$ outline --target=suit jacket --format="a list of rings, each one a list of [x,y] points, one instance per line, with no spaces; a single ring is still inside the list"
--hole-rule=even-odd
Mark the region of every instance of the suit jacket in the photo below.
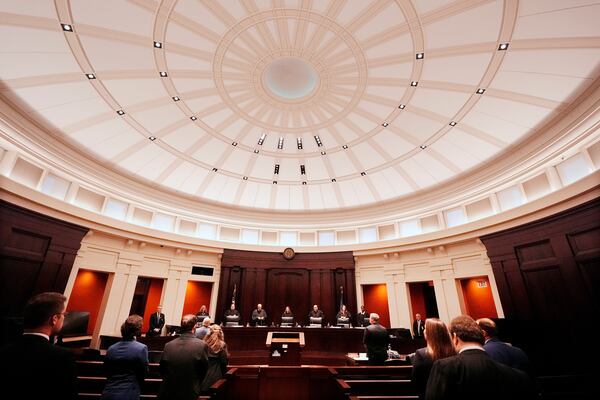
[[[421,323],[419,329],[417,326],[418,324],[416,319],[413,323],[413,333],[414,337],[423,337],[424,335],[425,321],[421,319]]]
[[[369,322],[364,319],[368,319],[370,314],[366,311],[364,313],[362,312],[357,313],[356,319],[357,323],[356,327],[357,326],[361,326],[365,327],[369,325]]]
[[[386,328],[379,324],[373,324],[366,327],[363,336],[363,343],[367,351],[367,355],[369,359],[369,364],[376,365],[382,365],[388,356],[387,352],[390,339]]]
[[[165,315],[161,312],[159,317],[158,319],[157,314],[156,312],[151,315],[150,320],[150,327],[148,333],[150,335],[160,335],[160,331],[163,327],[165,323]],[[154,332],[155,328],[159,329],[159,332]]]
[[[148,349],[146,345],[133,340],[121,340],[108,348],[104,363],[105,363],[108,379],[102,394],[102,400],[138,400],[140,396],[140,389],[143,383],[148,370]]]
[[[266,325],[267,323],[267,314],[265,310],[263,308],[259,313],[258,309],[254,309],[252,313],[251,318],[253,323],[258,326],[259,325]]]
[[[228,358],[228,351],[226,345],[219,353],[215,353],[210,350],[208,352],[208,370],[205,378],[202,383],[202,391],[205,392],[209,390],[210,386],[220,379],[224,376],[227,370]]]
[[[163,381],[160,388],[158,398],[165,400],[196,400],[201,391],[201,385],[207,372],[208,362],[208,347],[204,341],[196,338],[192,332],[186,332],[179,337],[165,344],[162,356],[160,362],[160,370]]]
[[[531,371],[531,366],[528,357],[522,349],[510,345],[501,341],[497,338],[491,338],[484,346],[485,351],[489,354],[490,357],[496,361],[514,368],[530,373]]]
[[[416,351],[410,360],[413,367],[412,369],[411,380],[418,392],[420,399],[424,399],[425,395],[427,383],[433,363],[431,355],[427,351],[427,347],[416,350]]]
[[[6,346],[0,350],[0,385],[4,394],[13,393],[14,398],[33,399],[77,399],[76,380],[76,365],[73,353],[67,349],[51,344],[46,338],[36,335],[23,335],[15,342]]]
[[[463,400],[474,399],[498,400],[535,399],[535,395],[533,385],[527,374],[494,361],[484,350],[471,349],[454,356],[434,361],[427,385],[425,399],[429,400],[446,399],[459,399]]]

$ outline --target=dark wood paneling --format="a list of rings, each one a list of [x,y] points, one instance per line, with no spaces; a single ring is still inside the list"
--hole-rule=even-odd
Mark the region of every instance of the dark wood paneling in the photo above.
[[[323,310],[328,321],[334,321],[339,305],[340,289],[343,285],[345,303],[352,314],[356,313],[356,295],[354,265],[354,260],[351,252],[314,254],[304,253],[297,254],[293,260],[287,260],[279,253],[255,252],[232,250],[224,250],[221,266],[221,274],[218,297],[216,321],[221,323],[225,311],[231,303],[234,287],[236,288],[236,302],[244,324],[248,322],[252,311],[258,303],[262,303],[268,314],[268,323],[279,323],[281,314],[287,304],[291,307],[297,321],[302,324],[307,323],[308,314],[313,304],[317,304]]]
[[[46,291],[64,292],[80,244],[88,229],[49,217],[0,200],[0,313],[2,320],[0,334],[4,339],[12,333],[13,322],[18,319],[27,300],[34,294]]]
[[[595,319],[600,316],[599,290],[600,286],[600,198],[580,206],[532,223],[482,237],[493,269],[508,326],[514,326],[521,334],[522,345],[531,349],[538,367],[548,371],[584,369],[591,355],[598,356],[596,349],[591,353],[574,351],[570,354],[575,358],[566,364],[550,350],[559,340],[562,348],[576,348],[580,346],[584,331],[584,321]]]

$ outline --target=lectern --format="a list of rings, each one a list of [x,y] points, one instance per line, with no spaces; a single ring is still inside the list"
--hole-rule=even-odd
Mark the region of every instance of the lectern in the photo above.
[[[266,345],[270,352],[269,361],[269,365],[300,365],[300,356],[301,350],[305,345],[304,332],[284,332],[270,331],[267,336]]]

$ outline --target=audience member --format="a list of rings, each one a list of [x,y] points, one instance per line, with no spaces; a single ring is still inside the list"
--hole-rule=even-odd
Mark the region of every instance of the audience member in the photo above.
[[[209,331],[210,330],[210,326],[212,322],[210,318],[206,317],[202,320],[201,325],[201,327],[196,329],[195,334],[195,336],[199,339],[204,339],[204,338]]]
[[[427,384],[425,398],[429,400],[446,399],[480,399],[484,396],[487,400],[526,399],[535,398],[533,386],[528,376],[523,372],[494,361],[483,349],[484,341],[482,331],[474,320],[468,316],[458,316],[451,321],[449,328],[453,344],[458,353],[457,355],[434,361]]]
[[[75,386],[76,380],[76,363],[73,355],[69,350],[53,345],[50,341],[50,336],[59,334],[64,322],[66,297],[60,293],[46,292],[32,297],[25,306],[23,318],[24,333],[16,342],[9,344],[0,350],[0,371],[1,389],[5,396],[11,396],[15,398],[54,400],[77,399],[77,393]]]
[[[196,314],[197,319],[200,324],[204,319],[205,318],[210,318],[206,305],[202,305],[198,312]]]
[[[158,305],[155,313],[152,314],[150,318],[149,329],[146,336],[160,336],[162,329],[165,324],[165,316],[162,312],[162,306]]]
[[[427,343],[427,347],[421,348],[416,351],[410,360],[413,366],[411,379],[418,391],[419,397],[421,399],[425,398],[425,394],[428,378],[434,361],[440,359],[452,356],[456,354],[447,328],[444,322],[436,318],[428,318],[425,322],[424,337]]]
[[[424,321],[423,321],[420,313],[415,314],[415,319],[413,323],[413,337],[416,338],[424,338],[423,334],[425,326]]]
[[[337,313],[336,318],[337,323],[349,324],[350,323],[351,315],[348,311],[346,305],[342,305],[339,312]]]
[[[148,370],[148,349],[146,345],[136,341],[136,338],[141,337],[141,333],[143,318],[138,315],[131,315],[126,320],[121,327],[122,340],[110,346],[107,351],[104,363],[106,368],[108,378],[102,395],[102,399],[107,400],[137,400],[140,398],[141,388]]]
[[[500,341],[497,335],[497,328],[495,322],[488,318],[482,318],[477,320],[477,323],[482,330],[485,342],[484,349],[489,356],[496,361],[509,366],[526,372],[530,374],[531,372],[531,365],[527,356],[523,350],[508,343]]]
[[[321,318],[321,324],[323,323],[324,315],[323,311],[320,310],[318,306],[317,304],[313,305],[313,309],[309,312],[309,324],[311,318]]]
[[[205,342],[194,337],[194,331],[196,323],[196,316],[192,314],[187,314],[182,318],[181,325],[181,336],[165,344],[160,363],[160,371],[163,381],[160,388],[158,398],[164,400],[196,400],[201,391],[201,384],[205,378],[208,366],[208,348]]]
[[[369,323],[369,315],[364,305],[361,305],[361,310],[357,315],[356,319],[357,325],[355,325],[361,327],[359,326],[366,327]]]
[[[221,327],[217,325],[213,325],[204,340],[208,347],[208,371],[202,383],[202,391],[206,392],[211,386],[225,375],[227,369],[228,359],[228,353],[227,346],[224,340],[224,335]]]
[[[262,308],[262,304],[258,303],[256,309],[254,309],[251,316],[252,322],[255,326],[266,326],[267,322],[267,315],[266,311]]]
[[[369,365],[383,365],[388,356],[387,349],[388,351],[388,345],[390,341],[389,335],[386,328],[379,324],[379,315],[375,313],[370,313],[370,325],[365,328],[363,339],[363,343],[367,351],[367,356],[369,360]]]

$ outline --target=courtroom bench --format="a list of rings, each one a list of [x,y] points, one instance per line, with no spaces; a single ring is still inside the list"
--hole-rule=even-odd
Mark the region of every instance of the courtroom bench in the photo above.
[[[329,368],[332,375],[335,379],[410,379],[412,372],[412,366],[408,365],[400,365],[398,366],[353,366]]]
[[[384,395],[388,396],[395,395],[412,396],[416,395],[416,390],[410,379],[336,379],[339,397],[347,399],[351,396],[360,395],[365,396]]]

